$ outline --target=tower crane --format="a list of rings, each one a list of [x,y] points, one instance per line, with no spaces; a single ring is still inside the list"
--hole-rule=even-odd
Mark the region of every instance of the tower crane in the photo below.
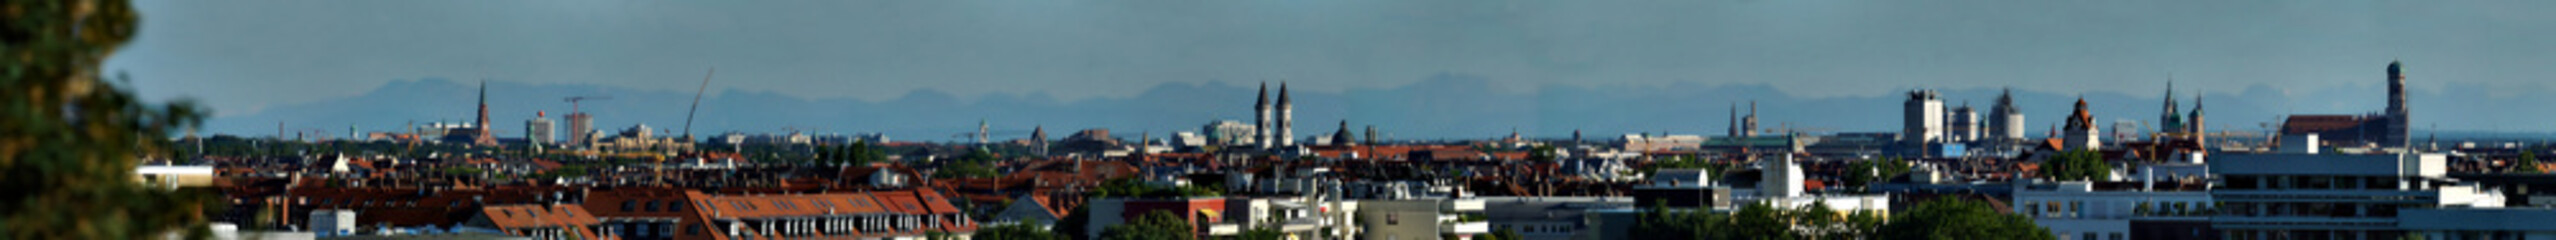
[[[612,98],[609,96],[575,96],[566,98],[563,100],[572,104],[572,111],[569,113],[580,113],[579,108],[579,102],[590,100],[607,100]]]

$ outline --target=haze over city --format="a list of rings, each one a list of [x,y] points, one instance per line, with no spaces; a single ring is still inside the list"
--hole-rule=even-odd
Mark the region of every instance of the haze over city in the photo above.
[[[2409,2],[2364,0],[2306,2],[1247,0],[1141,2],[968,0],[900,1],[284,1],[0,0],[0,239],[579,239],[614,240],[893,239],[899,240],[1758,239],[2556,239],[2556,162],[2556,109],[2548,78],[2556,72],[2556,1]]]
[[[1026,108],[1164,101],[1144,98],[1150,90],[1196,88],[1236,94],[1256,83],[1283,81],[1316,98],[1306,117],[1380,123],[1399,135],[1417,138],[1479,138],[1517,127],[1536,137],[1561,137],[1573,129],[1601,133],[1713,131],[1721,126],[1699,122],[1622,122],[1581,114],[1716,118],[1727,105],[1755,100],[1774,107],[1768,117],[1817,129],[1876,131],[1894,128],[1890,121],[1836,121],[1853,115],[1836,107],[1888,109],[1887,101],[1862,106],[1820,103],[1886,98],[1914,88],[1949,89],[1948,99],[1984,105],[1998,89],[2010,87],[2032,97],[2020,104],[2036,115],[2064,113],[2067,98],[2088,94],[2100,112],[2152,114],[2169,78],[2183,94],[2200,94],[2229,109],[2231,126],[2252,128],[2286,114],[2359,113],[2382,103],[2352,100],[2381,93],[2379,66],[2394,59],[2413,64],[2412,93],[2460,98],[2413,102],[2437,117],[2417,119],[2416,126],[2457,131],[2556,131],[2529,119],[2556,117],[2533,109],[2555,68],[2548,68],[2556,19],[2527,9],[2550,3],[2517,1],[2440,4],[2376,1],[2301,3],[2155,2],[2122,3],[1958,2],[1823,3],[1602,1],[1598,2],[1352,1],[1116,3],[965,2],[799,2],[697,3],[662,1],[212,2],[144,1],[136,7],[151,14],[136,39],[106,69],[131,75],[142,95],[155,99],[194,98],[217,110],[207,131],[237,134],[271,133],[279,120],[295,128],[377,127],[469,117],[468,96],[448,91],[369,109],[415,109],[363,114],[358,118],[293,119],[306,116],[355,115],[343,109],[297,109],[387,96],[402,81],[445,79],[467,85],[486,78],[501,86],[558,86],[544,92],[497,88],[496,119],[523,119],[537,111],[564,112],[570,95],[687,96],[707,68],[720,68],[705,102],[702,132],[814,129],[842,133],[887,132],[930,140],[984,118],[1020,131],[1035,125],[1140,129],[1166,122],[1192,123],[1244,117],[1226,110],[1247,104],[1240,97],[1188,102],[1156,109],[1011,115]],[[1542,101],[1468,113],[1513,117],[1438,130],[1391,127],[1434,124],[1428,108],[1468,108],[1465,101],[1399,106],[1376,103],[1406,89],[1484,88],[1486,94],[1554,99],[1625,98],[1620,100]],[[612,126],[677,122],[683,109],[627,97],[589,103],[605,110],[597,119]],[[774,108],[759,100],[881,105],[915,98],[952,107],[937,111],[864,112],[865,108]],[[811,111],[804,121],[722,115]],[[1008,99],[1059,105],[1011,106]],[[853,118],[907,114],[879,122]],[[1148,116],[1141,125],[1114,116]]]

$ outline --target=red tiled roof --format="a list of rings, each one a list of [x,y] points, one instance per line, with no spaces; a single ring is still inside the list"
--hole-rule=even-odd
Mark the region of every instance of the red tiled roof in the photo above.
[[[516,205],[503,205],[482,207],[480,214],[493,226],[507,229],[549,227],[570,227],[594,225],[599,222],[591,214],[584,211],[581,206],[565,204],[559,205],[518,204]]]
[[[2369,119],[2351,115],[2292,115],[2282,123],[2282,133],[2297,134],[2347,129],[2361,125]]]

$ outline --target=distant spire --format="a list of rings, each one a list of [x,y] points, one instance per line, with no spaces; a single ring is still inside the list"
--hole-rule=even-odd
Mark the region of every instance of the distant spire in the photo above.
[[[1278,103],[1280,105],[1291,105],[1291,98],[1287,87],[1287,83],[1282,81],[1280,91],[1279,90]]]
[[[1258,93],[1257,100],[1255,104],[1256,108],[1266,108],[1269,102],[1267,85],[1265,81],[1261,83]]]

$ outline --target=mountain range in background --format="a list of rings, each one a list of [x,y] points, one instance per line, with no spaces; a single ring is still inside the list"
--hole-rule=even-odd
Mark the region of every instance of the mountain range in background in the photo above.
[[[1648,86],[1536,86],[1531,90],[1496,89],[1485,77],[1443,72],[1409,85],[1379,89],[1353,89],[1342,92],[1294,91],[1296,132],[1303,139],[1335,132],[1343,119],[1358,134],[1372,124],[1392,140],[1486,139],[1504,137],[1513,131],[1534,138],[1569,138],[1576,129],[1592,139],[1610,139],[1627,134],[1672,134],[1723,135],[1733,107],[1745,112],[1749,101],[1756,101],[1762,129],[1814,132],[1894,132],[1899,130],[1905,93],[1825,98],[1797,97],[1764,84],[1723,85],[1688,83]],[[803,98],[770,92],[725,90],[704,97],[690,132],[705,136],[729,132],[838,134],[883,133],[897,141],[953,141],[976,131],[979,120],[990,124],[995,139],[1025,138],[1033,127],[1043,127],[1059,138],[1081,129],[1106,128],[1118,137],[1135,138],[1142,133],[1159,139],[1221,119],[1250,123],[1255,83],[1212,81],[1141,86],[1147,90],[1130,97],[1060,100],[1043,93],[985,95],[970,99],[926,88],[881,102],[846,98]],[[348,128],[360,132],[392,131],[433,122],[464,123],[474,119],[477,82],[426,78],[395,81],[360,95],[319,102],[276,106],[254,114],[220,115],[206,121],[206,133],[266,136],[282,131],[347,136]],[[595,116],[595,125],[613,133],[637,124],[679,135],[694,93],[581,84],[520,84],[502,80],[488,82],[490,118],[499,137],[521,137],[525,121],[544,111],[565,131],[570,96],[611,96],[609,100],[582,101],[581,109]],[[2556,102],[2550,95],[2452,83],[2411,90],[2417,138],[2439,129],[2453,137],[2546,138],[2555,125],[2537,120],[2556,116],[2544,103]],[[2327,89],[2289,89],[2258,84],[2238,91],[2210,91],[2195,102],[2196,89],[2176,89],[2183,112],[2201,104],[2211,130],[2260,132],[2287,114],[2363,114],[2382,110],[2385,99],[2378,73],[2363,83]],[[2128,95],[2102,90],[2082,95],[2107,129],[2121,121],[2152,122],[2159,117],[2164,89],[2131,89],[2154,94]],[[2078,93],[2014,91],[2030,135],[2041,135],[2071,111]],[[1970,105],[1986,115],[2000,88],[1938,89],[1947,106]]]

